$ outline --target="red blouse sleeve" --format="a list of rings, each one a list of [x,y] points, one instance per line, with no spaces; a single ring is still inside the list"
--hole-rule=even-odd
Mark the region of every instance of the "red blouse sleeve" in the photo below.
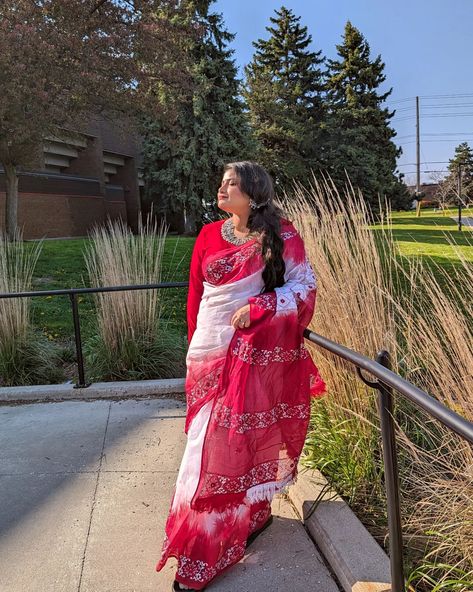
[[[188,342],[189,344],[196,328],[197,317],[203,292],[203,285],[202,260],[205,242],[205,226],[203,226],[195,241],[190,263],[189,284],[187,303]]]

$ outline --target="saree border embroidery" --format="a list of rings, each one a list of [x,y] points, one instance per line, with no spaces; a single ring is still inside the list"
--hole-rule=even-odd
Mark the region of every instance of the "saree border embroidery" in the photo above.
[[[254,297],[254,303],[260,308],[265,310],[276,311],[276,293],[264,293]]]
[[[267,519],[271,513],[271,507],[259,510],[251,517],[249,527],[249,533],[252,533],[260,523],[262,524],[266,522]]]
[[[272,362],[293,362],[300,359],[305,359],[311,356],[302,342],[296,349],[285,349],[281,346],[277,346],[272,349],[262,349],[255,347],[246,341],[241,337],[237,337],[235,345],[231,351],[233,355],[247,363],[255,365],[267,365]]]
[[[281,419],[299,419],[304,420],[309,418],[310,414],[310,406],[307,404],[302,404],[290,406],[289,404],[282,402],[271,409],[253,413],[241,413],[243,414],[232,413],[231,407],[223,406],[217,410],[215,418],[217,425],[230,429],[234,429],[238,433],[243,433],[250,429],[269,427]]]
[[[189,405],[193,405],[193,404],[207,395],[211,390],[216,388],[218,384],[222,371],[222,365],[220,365],[215,368],[209,373],[198,379],[190,389],[189,395]]]
[[[232,477],[213,473],[206,475],[202,490],[203,496],[210,495],[231,494],[240,493],[252,487],[266,482],[280,480],[282,475],[289,475],[293,472],[297,464],[298,458],[290,458],[278,459],[264,462],[254,466],[246,473],[240,476]]]
[[[178,575],[191,581],[200,582],[208,581],[214,577],[221,570],[235,562],[244,555],[245,549],[245,545],[238,543],[227,549],[220,559],[216,562],[215,566],[208,565],[210,564],[202,560],[195,560],[182,554],[179,555],[179,566],[177,572]]]
[[[226,275],[233,271],[236,266],[240,265],[257,253],[261,249],[260,244],[256,242],[242,248],[236,252],[213,261],[207,265],[205,272],[206,279],[211,283],[216,284]]]

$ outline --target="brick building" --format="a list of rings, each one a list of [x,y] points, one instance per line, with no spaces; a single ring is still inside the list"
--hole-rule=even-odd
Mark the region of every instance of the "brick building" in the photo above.
[[[438,203],[438,199],[437,195],[439,186],[438,183],[422,183],[420,186],[420,191],[422,195],[421,201],[424,205],[428,205],[432,204],[436,205]],[[408,188],[409,193],[415,198],[416,190],[416,185],[409,185]],[[412,207],[415,208],[417,203],[417,199],[414,199]]]
[[[108,218],[114,219],[121,218],[127,222],[132,229],[136,230],[141,208],[141,196],[144,185],[141,172],[141,143],[138,134],[123,130],[112,122],[100,117],[94,117],[81,129],[72,134],[71,130],[61,129],[53,136],[44,139],[43,146],[39,147],[37,165],[30,170],[19,171],[18,223],[25,239],[48,237],[63,237],[86,236],[88,231],[97,223],[103,223]],[[5,181],[3,171],[0,164],[0,229],[4,229],[5,201]]]

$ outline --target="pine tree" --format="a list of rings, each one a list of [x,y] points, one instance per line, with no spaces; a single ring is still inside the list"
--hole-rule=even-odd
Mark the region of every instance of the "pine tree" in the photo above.
[[[467,142],[461,142],[455,149],[455,153],[453,158],[449,160],[448,170],[449,174],[443,182],[447,185],[451,185],[454,190],[456,197],[458,197],[457,192],[459,171],[461,174],[461,189],[462,206],[473,201],[473,151]]]
[[[282,6],[270,20],[273,25],[265,28],[271,34],[268,40],[259,39],[253,43],[256,50],[251,63],[245,67],[246,83],[243,94],[249,110],[251,121],[258,143],[258,159],[275,178],[276,188],[289,189],[293,179],[304,180],[309,174],[311,168],[317,169],[321,162],[317,148],[321,120],[324,112],[322,94],[324,83],[319,65],[324,62],[320,51],[312,52],[307,49],[313,40],[305,27],[300,25],[300,17],[296,17],[292,11]]]
[[[252,159],[254,155],[250,128],[239,93],[241,81],[237,80],[237,69],[231,56],[235,52],[226,47],[235,36],[224,29],[222,15],[208,12],[212,0],[193,2],[194,11],[193,17],[194,26],[203,32],[199,40],[191,44],[189,51],[192,58],[192,73],[194,86],[176,120],[170,126],[167,120],[147,122],[145,132],[144,155],[144,168],[147,185],[146,201],[153,204],[154,211],[162,215],[180,231],[193,234],[204,221],[214,218],[217,214],[216,195],[223,172],[223,165],[228,161]]]
[[[373,62],[370,58],[370,47],[360,32],[348,21],[345,27],[343,43],[337,46],[339,60],[328,60],[327,83],[327,104],[328,110],[324,148],[325,166],[340,190],[348,183],[346,173],[352,185],[359,188],[374,214],[378,211],[378,194],[383,204],[386,195],[393,209],[408,208],[412,198],[409,196],[406,185],[402,182],[403,174],[396,175],[396,158],[402,154],[402,148],[397,148],[392,139],[397,133],[388,125],[395,112],[381,106],[393,89],[378,95],[378,88],[385,80],[384,65],[379,54]]]

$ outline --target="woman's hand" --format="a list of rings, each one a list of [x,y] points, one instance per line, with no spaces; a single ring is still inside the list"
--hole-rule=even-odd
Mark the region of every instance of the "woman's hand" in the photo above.
[[[242,307],[235,312],[231,319],[231,323],[235,329],[242,328],[246,328],[250,326],[250,305],[248,304]]]

